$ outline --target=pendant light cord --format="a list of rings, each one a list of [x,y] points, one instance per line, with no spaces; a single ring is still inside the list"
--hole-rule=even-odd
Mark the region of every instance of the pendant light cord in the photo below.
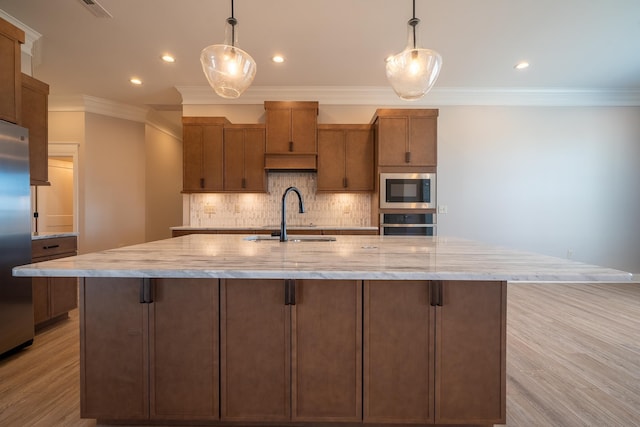
[[[417,24],[421,21],[416,17],[416,9],[415,0],[413,0],[413,15],[412,19],[409,20],[409,25],[413,26],[412,27],[413,41],[413,47],[415,50],[417,46],[416,35],[416,28]]]
[[[235,19],[234,12],[234,2],[235,1],[231,0],[231,17],[227,19],[227,23],[231,25],[232,34],[231,35],[231,46],[234,47],[235,45],[235,27],[237,23],[237,20]]]

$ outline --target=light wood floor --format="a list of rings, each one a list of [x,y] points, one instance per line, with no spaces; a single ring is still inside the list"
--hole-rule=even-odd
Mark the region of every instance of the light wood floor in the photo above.
[[[640,426],[640,284],[595,285],[510,284],[508,288],[507,426],[599,426]],[[38,334],[32,347],[6,359],[0,360],[0,427],[96,426],[95,420],[79,419],[78,313],[75,309],[67,320]]]

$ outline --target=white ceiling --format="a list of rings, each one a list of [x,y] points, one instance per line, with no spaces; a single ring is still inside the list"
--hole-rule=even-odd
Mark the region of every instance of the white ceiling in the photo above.
[[[640,93],[640,0],[416,0],[416,14],[420,19],[422,46],[440,51],[443,58],[443,68],[433,92],[447,90],[463,95],[469,91],[533,90],[538,91],[576,91],[591,90]],[[42,35],[34,45],[33,76],[50,84],[52,95],[84,94],[137,106],[152,105],[159,109],[176,109],[182,101],[178,86],[204,90],[207,83],[199,64],[199,53],[204,46],[223,42],[225,20],[231,13],[230,0],[97,0],[114,18],[97,18],[87,11],[80,0],[0,0],[0,9]],[[239,22],[239,43],[258,63],[257,75],[250,90],[263,89],[321,88],[389,91],[384,72],[384,58],[403,49],[406,42],[406,23],[412,13],[410,0],[235,0],[235,15]],[[176,64],[165,64],[159,58],[166,51],[177,57]],[[512,67],[522,59],[532,63],[528,70],[518,72]],[[287,62],[279,65],[269,61],[274,53],[284,54]],[[128,81],[133,74],[145,80],[141,87],[133,87]],[[244,103],[243,97],[233,102]]]

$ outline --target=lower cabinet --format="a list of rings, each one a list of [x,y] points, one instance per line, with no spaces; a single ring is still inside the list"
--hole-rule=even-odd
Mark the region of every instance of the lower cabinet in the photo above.
[[[219,287],[217,279],[153,279],[153,302],[149,305],[150,419],[193,419],[214,420],[219,418],[219,336],[219,317],[218,313]]]
[[[40,328],[66,316],[69,311],[77,308],[78,290],[78,279],[74,277],[33,277],[32,282],[32,289],[34,313],[34,323],[36,328]],[[76,255],[77,245],[77,238],[73,236],[51,238],[32,240],[32,262],[41,262]]]
[[[109,420],[173,419],[206,420],[219,419],[218,341],[218,279],[155,279],[151,280],[116,278],[84,278],[81,287],[81,417]]]
[[[80,293],[80,343],[81,417],[86,418],[111,419],[147,419],[149,415],[149,361],[148,330],[149,306],[140,303],[141,279],[81,278]]]
[[[228,421],[258,421],[281,422],[291,421],[340,422],[361,421],[361,281],[283,280],[233,280],[223,280],[221,289],[221,418]]]
[[[152,425],[162,420],[186,425],[208,423],[247,425],[346,424],[465,424],[484,425],[505,423],[506,408],[506,282],[478,281],[381,281],[311,280],[82,278],[81,284],[81,417]]]
[[[365,281],[364,295],[364,421],[372,423],[479,424],[505,423],[506,415],[506,282],[476,282],[454,281],[438,282],[416,281]]]

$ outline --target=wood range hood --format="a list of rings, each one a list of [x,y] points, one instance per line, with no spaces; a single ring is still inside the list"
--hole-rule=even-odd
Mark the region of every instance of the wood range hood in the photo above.
[[[292,171],[317,171],[317,127],[318,101],[264,101],[266,137],[265,164],[265,170]]]
[[[265,170],[276,172],[299,172],[297,171],[311,172],[317,170],[317,153],[265,153]]]

